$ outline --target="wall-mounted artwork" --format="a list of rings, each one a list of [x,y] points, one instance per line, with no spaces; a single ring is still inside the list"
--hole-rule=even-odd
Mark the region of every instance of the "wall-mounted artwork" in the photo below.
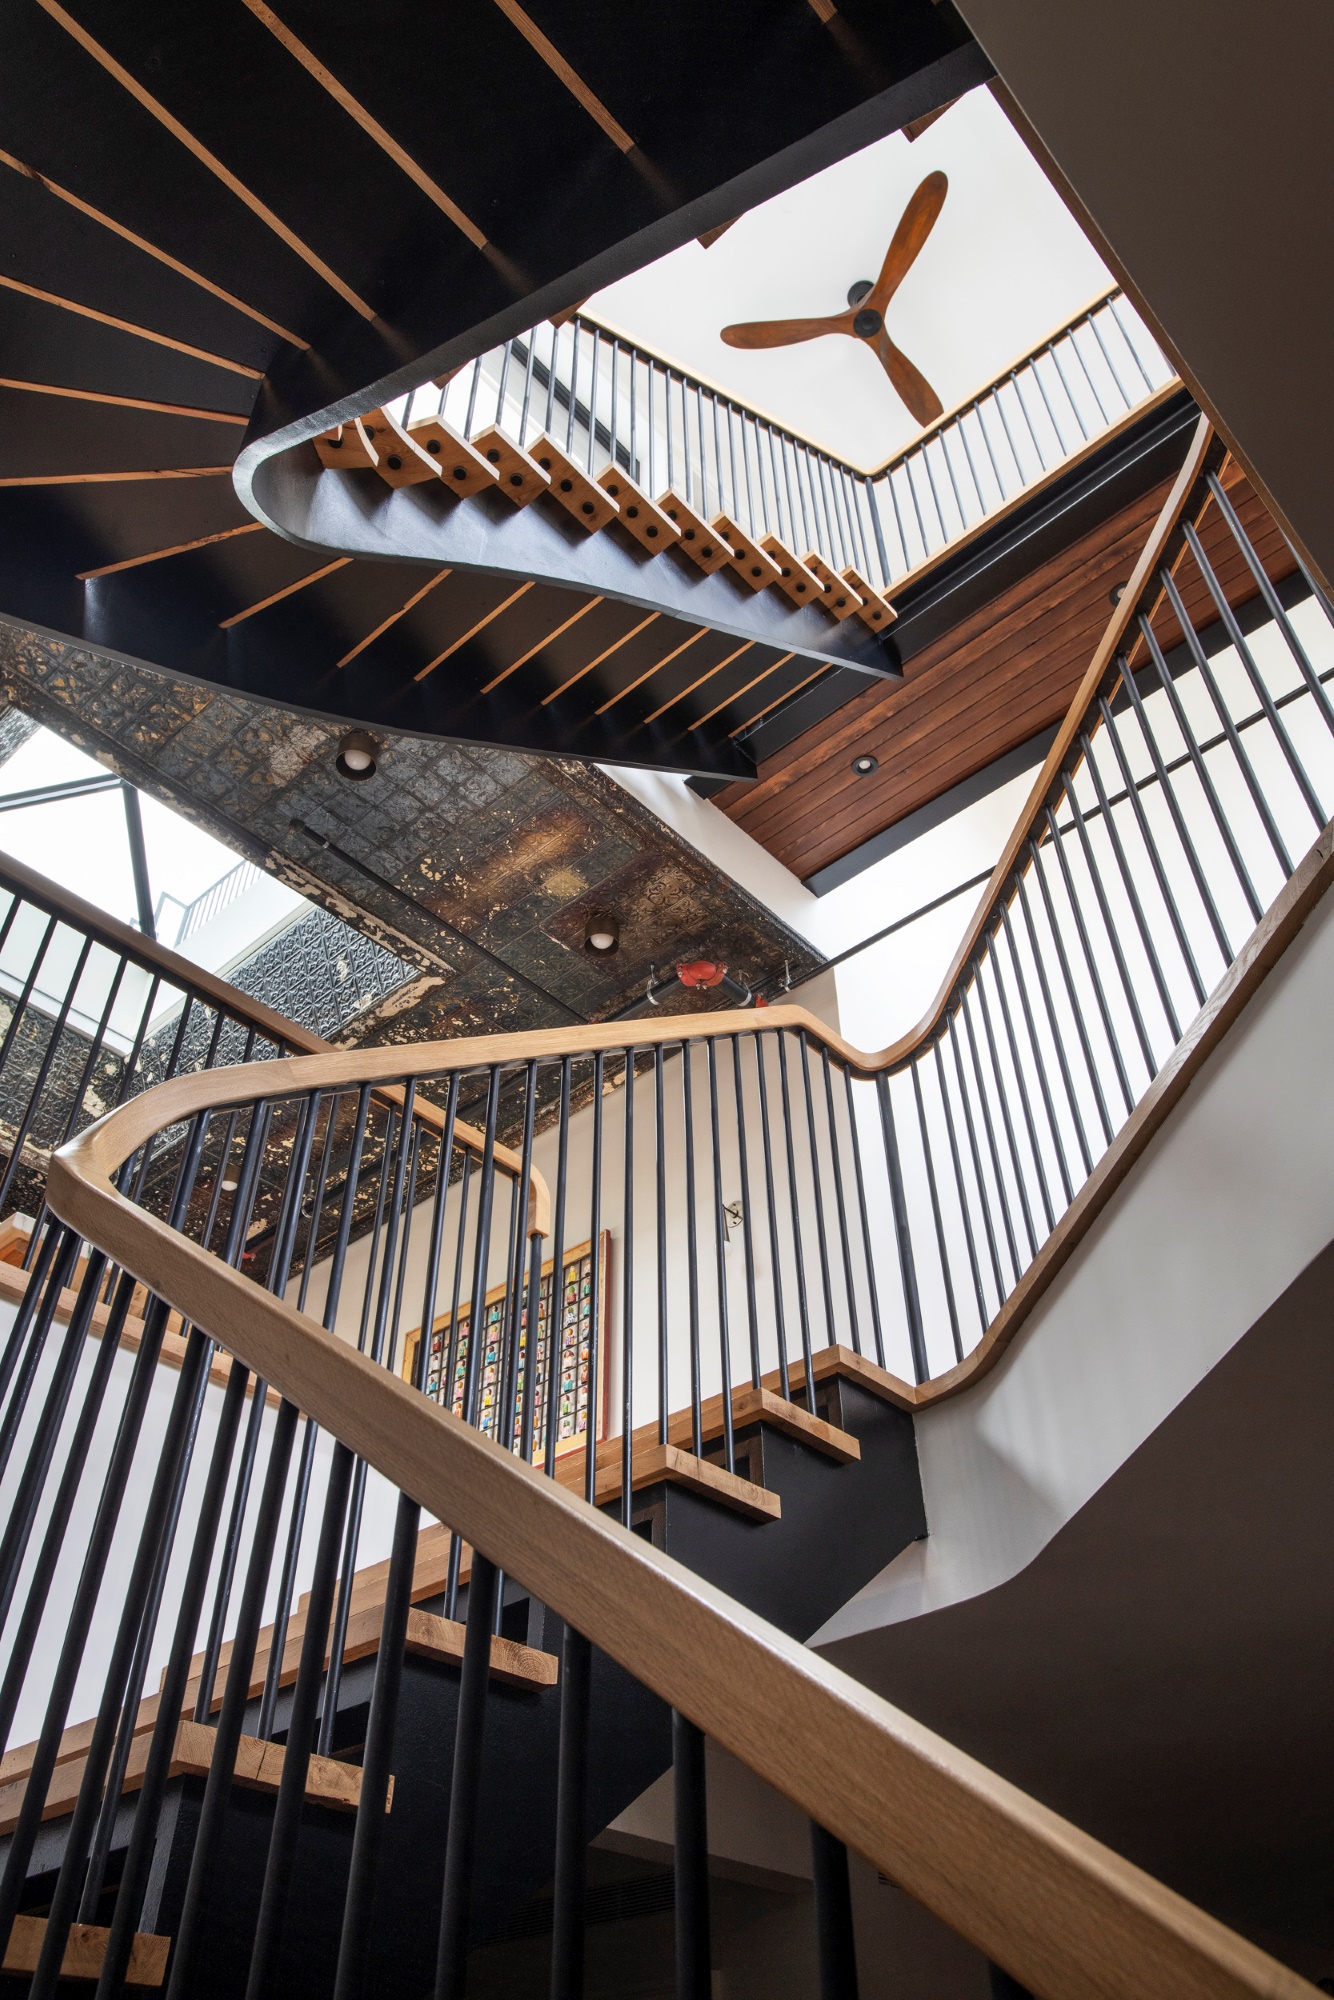
[[[508,1433],[502,1418],[507,1328],[507,1286],[493,1287],[485,1296],[476,1402],[478,1429],[513,1448],[522,1438],[530,1354],[534,1361],[532,1396],[532,1458],[539,1462],[546,1452],[548,1427],[554,1415],[556,1456],[584,1447],[592,1409],[595,1440],[603,1437],[607,1424],[605,1342],[609,1234],[602,1232],[595,1264],[590,1241],[569,1249],[563,1255],[558,1314],[553,1314],[554,1260],[542,1266],[536,1342],[530,1348],[526,1291],[520,1311]],[[467,1391],[473,1315],[471,1300],[459,1306],[456,1325],[451,1311],[437,1317],[432,1328],[425,1393],[461,1416]],[[421,1328],[406,1336],[402,1372],[407,1380],[415,1380]],[[597,1367],[591,1361],[596,1307]]]

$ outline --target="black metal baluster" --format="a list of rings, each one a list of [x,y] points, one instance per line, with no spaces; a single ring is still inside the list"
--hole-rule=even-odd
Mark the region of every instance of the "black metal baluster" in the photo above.
[[[942,1277],[945,1291],[952,1338],[957,1360],[963,1360],[961,1337],[943,1222],[921,1087],[918,1060],[913,1060],[909,1065],[913,1083],[914,1095]]]
[[[1056,955],[1064,980],[1067,996],[1094,1098],[1107,1144],[1111,1142],[1112,1126],[1081,1005],[1058,922],[1049,885],[1041,865],[1038,840],[1029,839],[1027,851],[1042,898]],[[1087,1171],[1092,1172],[1091,1156],[1078,1110],[1078,1101],[1071,1088],[1071,1100]],[[1034,946],[1034,960],[1042,975],[1045,988],[1045,974],[1030,910],[1025,895],[1024,905]]]
[[[845,1192],[834,1104],[832,1081],[828,1051],[822,1048],[820,1052],[824,1083],[824,1094],[840,1241],[852,1347],[855,1353],[861,1354],[860,1329],[852,1267]]]
[[[952,1166],[979,1315],[979,1328],[983,1331],[988,1323],[988,1316],[966,1190],[962,1171],[952,1110],[950,1105],[939,1035],[931,1043],[945,1122]]]
[[[1134,1097],[1078,896],[1058,825],[1052,807],[1046,806],[1045,814],[1050,840],[1063,881],[1071,913],[1127,1112],[1134,1109]]]
[[[605,1055],[599,1050],[594,1057],[593,1071],[592,1140],[590,1171],[590,1254],[593,1277],[590,1289],[588,1386],[585,1413],[584,1491],[588,1504],[596,1504],[597,1402],[602,1333],[600,1288],[599,1284],[604,1103]],[[576,1374],[576,1411],[578,1390]]]
[[[1191,943],[1174,896],[1158,844],[1152,833],[1140,794],[1140,785],[1134,780],[1111,705],[1105,695],[1099,695],[1098,704],[1107,737],[1111,743],[1121,779],[1156,880],[1199,1005],[1204,1003],[1206,990]]]
[[[1062,787],[1073,821],[1109,946],[1146,1067],[1151,1079],[1157,1072],[1157,1065],[1138,998],[1121,943],[1119,929],[1113,916],[1082,810],[1079,805],[1071,777],[1068,773],[1062,776]],[[1157,964],[1149,943],[1146,924],[1144,932],[1151,968]],[[1132,910],[1143,920],[1137,897],[1132,897]],[[1170,995],[1166,1003],[1170,1007]]]
[[[910,1351],[915,1381],[919,1383],[929,1377],[929,1367],[903,1176],[889,1086],[889,1078],[881,1071],[876,1080],[889,1185]]]
[[[561,1058],[557,1150],[557,1179],[552,1232],[552,1303],[549,1315],[545,1375],[544,1411],[545,1417],[544,1468],[548,1477],[554,1477],[558,1426],[558,1381],[564,1329],[564,1279],[565,1221],[568,1173],[568,1154],[572,1069],[571,1059],[568,1055]],[[597,1248],[593,1245],[593,1271],[597,1272]]]
[[[992,1269],[998,1304],[1005,1299],[1006,1290],[1001,1271],[998,1249],[970,1101],[965,1084],[960,1043],[959,1020],[962,1008],[956,1004],[954,1019],[950,1026],[950,1042],[978,1197]]]
[[[664,1050],[659,1042],[654,1048],[656,1225],[657,1267],[657,1364],[658,1442],[665,1445],[668,1440],[669,1403],[668,1276],[666,1185],[666,1154]]]
[[[1120,654],[1116,663],[1122,686],[1134,711],[1143,742],[1150,756],[1156,778],[1225,964],[1233,963],[1234,954],[1204,870],[1200,862],[1144,706],[1136,680],[1125,654]]]
[[[728,1473],[735,1473],[735,1446],[732,1398],[732,1380],[725,1252],[727,1229],[723,1203],[721,1148],[716,1062],[716,1038],[710,1035],[706,1045],[709,1086],[712,1174],[713,1179],[715,1259],[718,1300],[718,1316],[724,1460]]]
[[[702,1456],[701,1374],[698,1253],[695,1172],[692,1060],[692,1046],[689,1041],[682,1041],[682,1068],[687,1246],[688,1311],[690,1356],[690,1384],[692,1451],[697,1458]]]
[[[811,1821],[811,1844],[820,1992],[821,2000],[858,2000],[858,1981],[847,1850],[844,1844],[817,1823]]]
[[[788,1176],[789,1218],[796,1270],[798,1318],[801,1339],[803,1377],[808,1411],[814,1415],[815,1399],[812,1344],[801,1219],[801,1204],[799,1200],[787,1058],[787,1038],[784,1030],[776,1032],[784,1138]]]
[[[1164,589],[1196,669],[1209,695],[1244,782],[1285,877],[1293,873],[1293,863],[1221,693],[1198,634],[1188,615],[1170,571],[1165,568],[1161,573]]]
[[[1251,912],[1254,923],[1258,923],[1263,915],[1263,906],[1254,886],[1240,849],[1206,766],[1195,734],[1186,716],[1184,707],[1148,618],[1140,613],[1138,624],[1151,658],[1154,669],[1185,745],[1187,753]],[[1160,581],[1169,575],[1165,568],[1160,574]]]
[[[1042,1051],[1037,1037],[1035,1021],[1011,923],[1009,903],[1002,903],[1000,910],[1001,924],[1006,938],[1030,1050],[1067,1205],[1073,1198],[1073,1188]],[[1019,1067],[1017,1043],[999,974],[999,959],[993,939],[993,970],[1005,1015],[1016,1071]],[[1049,1224],[1051,1228],[1050,1206],[1048,1206]]]
[[[1230,643],[1241,662],[1250,684],[1279,743],[1295,781],[1318,829],[1323,828],[1326,816],[1318,795],[1281,719],[1278,709],[1259,670],[1252,651],[1193,527],[1186,523],[1185,537]]]
[[[961,991],[958,1011],[967,1043],[979,1110],[988,1151],[1011,1268],[1016,1282],[1021,1269],[1009,1200],[978,1050],[971,1012],[968,1005],[968,987]],[[971,980],[976,982],[976,966],[970,968]]]
[[[1113,808],[1094,757],[1091,736],[1083,730],[1078,738],[1095,792],[1099,811],[1120,873],[1123,885],[1174,1042],[1180,1040],[1180,1023],[1172,995],[1113,814]]]
[[[805,1029],[798,1029],[797,1035],[804,1095],[816,1227],[826,1324],[826,1344],[832,1346],[837,1343],[823,1193],[823,1177],[817,1142],[808,1038]]]
[[[53,1062],[92,947],[92,937],[86,937],[57,1015],[53,1023],[25,1108],[11,1142],[9,1158],[0,1182],[0,1211],[7,1198]]]
[[[491,1645],[499,1578],[495,1566],[476,1549],[472,1560],[464,1651],[459,1688],[435,1987],[436,2000],[458,2000],[465,1993],[472,1889]],[[476,1339],[477,1320],[475,1297],[473,1326]]]
[[[562,1646],[550,2000],[583,2000],[587,1838],[587,1782],[591,1670],[591,1647],[587,1639],[566,1624]]]
[[[878,1365],[885,1367],[885,1351],[866,1195],[861,1146],[853,1096],[850,1066],[845,1063],[841,1068],[844,1078],[850,1151],[853,1164],[861,1229],[863,1256],[872,1321],[872,1328]]]
[[[630,1528],[633,1505],[633,1394],[634,1388],[633,1291],[634,1197],[634,1105],[635,1084],[634,1065],[635,1049],[631,1047],[625,1051],[624,1086],[622,1252],[622,1521],[625,1528]],[[590,1382],[590,1432],[595,1430]]]
[[[1257,555],[1216,472],[1207,473],[1207,483],[1231,536],[1249,568],[1271,618],[1277,625],[1305,683],[1329,731],[1334,735],[1334,707],[1295,630],[1281,599]],[[1323,592],[1317,591],[1317,596],[1324,602]]]
[[[705,1739],[702,1732],[682,1714],[673,1710],[675,1934],[675,2000],[711,2000],[711,1959]]]
[[[739,1037],[732,1035],[731,1040],[739,1173],[740,1177],[742,1230],[749,1344],[752,1386],[758,1391],[762,1383],[762,1365],[760,1352],[749,1168]]]
[[[1031,1255],[1036,1255],[1036,1237],[1029,1198],[1009,1105],[1009,1095],[1001,1066],[982,974],[987,959],[979,955],[972,987],[977,996],[991,1068],[995,1083],[1009,1157]],[[1050,1202],[1042,1170],[1021,1072],[1017,1079],[1021,1105],[1028,1124],[1050,1226]],[[992,941],[987,939],[987,954],[989,958]]]
[[[781,1263],[781,1245],[776,1202],[767,1082],[764,1033],[758,1030],[750,1037],[755,1056],[760,1115],[773,1294],[775,1335],[779,1361],[780,1395],[790,1400],[791,1394]],[[809,1410],[814,1411],[813,1382],[808,1376],[806,1383]]]

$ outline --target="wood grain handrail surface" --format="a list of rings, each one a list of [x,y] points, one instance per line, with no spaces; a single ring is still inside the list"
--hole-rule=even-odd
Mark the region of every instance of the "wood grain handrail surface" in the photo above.
[[[48,1194],[55,1213],[173,1303],[436,1517],[456,1529],[663,1699],[1045,2000],[1297,2000],[1315,1990],[1285,1967],[669,1557],[572,1495],[115,1191],[113,1176],[155,1119],[175,1119],[165,1099],[211,1096],[223,1079],[208,1073],[145,1095],[91,1126],[55,1157]],[[368,1062],[368,1053],[318,1062]]]

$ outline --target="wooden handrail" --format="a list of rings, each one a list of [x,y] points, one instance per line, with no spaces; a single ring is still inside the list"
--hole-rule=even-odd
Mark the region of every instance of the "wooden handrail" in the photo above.
[[[672,1706],[1045,2000],[1243,2000],[1296,2000],[1315,1991],[1301,1978],[676,1562],[584,1503],[118,1193],[112,1177],[151,1129],[219,1100],[220,1088],[243,1081],[237,1071],[173,1081],[109,1114],[60,1151],[53,1163],[47,1198],[59,1216],[179,1308],[437,1518],[445,1521]],[[333,1084],[357,1066],[401,1064],[401,1050],[293,1060],[289,1070]],[[814,1025],[796,1009],[781,1009],[783,1025]],[[542,1047],[566,1045],[560,1031],[549,1031]],[[498,1038],[531,1050],[534,1037]]]
[[[163,979],[168,985],[193,991],[212,1005],[247,1023],[266,1037],[313,1055],[335,1052],[336,1045],[133,928],[5,853],[0,856],[0,888],[7,877],[22,897],[60,917],[107,948]],[[550,1233],[550,1196],[544,1177],[534,1169],[530,1172],[527,1225],[529,1235]],[[480,1156],[484,1149],[484,1134],[471,1124],[456,1119],[453,1136],[461,1148]],[[522,1158],[515,1150],[496,1141],[493,1151],[498,1167],[518,1179],[522,1170]],[[420,1099],[414,1109],[423,1122],[441,1131],[445,1117],[440,1108]],[[403,1093],[392,1088],[378,1094],[402,1105]]]

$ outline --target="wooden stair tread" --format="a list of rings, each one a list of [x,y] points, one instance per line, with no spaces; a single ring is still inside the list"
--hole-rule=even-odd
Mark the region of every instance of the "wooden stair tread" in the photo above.
[[[682,1485],[755,1521],[778,1520],[781,1516],[780,1496],[670,1442],[664,1445],[656,1441],[634,1452],[632,1460],[632,1491],[663,1483]],[[600,1462],[596,1477],[596,1499],[599,1506],[619,1497],[623,1490],[623,1468],[617,1441],[610,1441],[598,1453]],[[558,1461],[556,1476],[559,1483],[576,1492],[583,1492],[585,1468],[583,1458],[577,1452]]]
[[[100,1977],[110,1933],[107,1927],[77,1923],[71,1925],[62,1960],[61,1977],[88,1981]],[[16,1916],[0,1969],[5,1973],[29,1975],[35,1972],[45,1939],[47,1920],[39,1916],[20,1914]],[[135,1933],[124,1981],[130,1987],[159,1987],[163,1983],[171,1941],[170,1937],[149,1933]]]
[[[355,1811],[360,1801],[362,1768],[335,1759],[311,1755],[304,1788],[306,1801],[338,1810]],[[234,1783],[273,1794],[278,1790],[285,1756],[285,1746],[242,1734],[238,1744]],[[217,1732],[211,1725],[183,1719],[178,1726],[168,1777],[206,1777],[211,1764]],[[43,1822],[63,1817],[73,1812],[85,1770],[86,1755],[56,1765],[42,1810]],[[136,1733],[131,1745],[122,1786],[122,1796],[137,1791],[142,1784],[150,1747],[151,1726]],[[0,1787],[0,1837],[14,1831],[27,1787],[26,1776]]]

